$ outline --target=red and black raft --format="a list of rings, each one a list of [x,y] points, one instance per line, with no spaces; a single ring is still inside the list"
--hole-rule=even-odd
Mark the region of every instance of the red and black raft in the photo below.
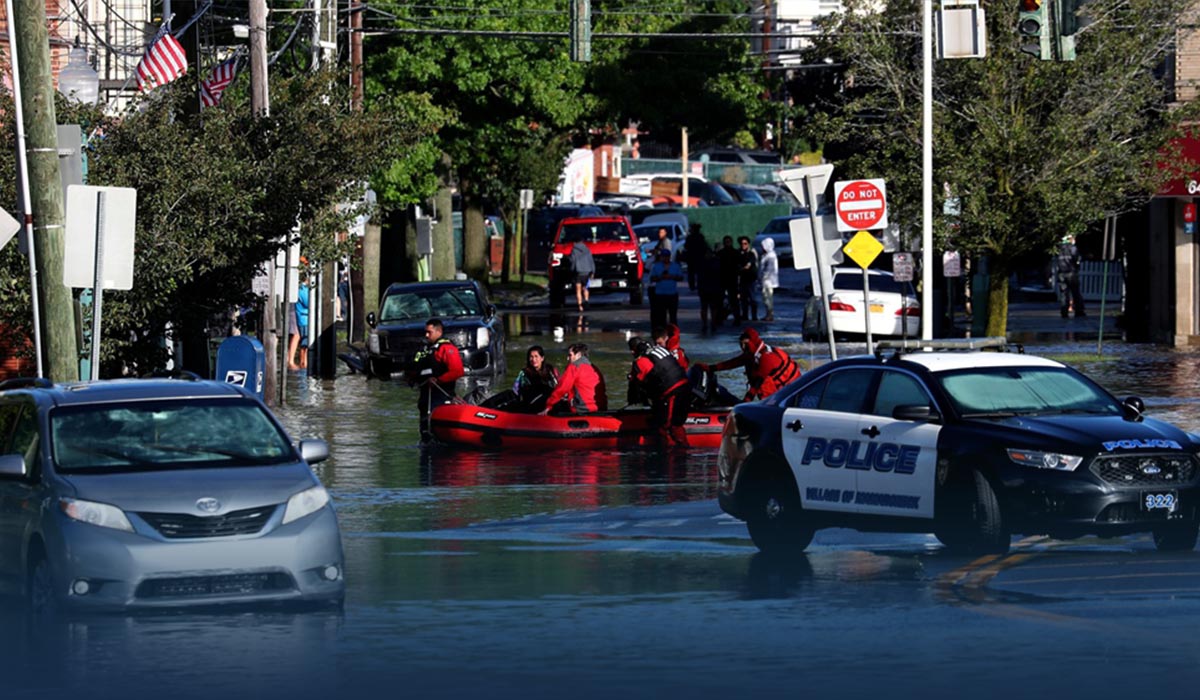
[[[525,449],[580,449],[647,446],[658,445],[658,433],[652,426],[649,408],[628,408],[620,410],[578,415],[544,415],[514,412],[468,404],[446,404],[433,409],[430,418],[431,430],[437,439],[446,444],[486,448]],[[692,448],[717,448],[729,413],[729,407],[697,408],[689,413],[685,428]]]

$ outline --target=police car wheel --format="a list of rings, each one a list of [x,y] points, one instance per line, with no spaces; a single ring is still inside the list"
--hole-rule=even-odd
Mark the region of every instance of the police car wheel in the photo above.
[[[939,514],[935,535],[949,550],[957,553],[976,554],[1002,554],[1008,551],[1011,538],[1003,522],[999,503],[994,490],[984,475],[977,470],[971,470],[959,484],[949,486],[943,497],[952,500],[945,512]]]
[[[1154,528],[1153,537],[1156,548],[1160,551],[1190,551],[1195,548],[1200,530],[1200,520],[1192,519],[1179,523],[1171,523]]]
[[[746,522],[752,540],[758,549],[768,555],[799,555],[812,541],[815,531],[803,512],[796,487],[788,480],[778,475],[760,479],[752,486]]]

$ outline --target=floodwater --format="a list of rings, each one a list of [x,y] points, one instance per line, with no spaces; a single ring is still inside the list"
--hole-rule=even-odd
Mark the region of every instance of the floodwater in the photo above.
[[[1200,593],[1145,590],[1124,595],[996,596],[953,577],[971,562],[949,558],[929,537],[822,531],[807,558],[781,568],[757,558],[742,525],[722,515],[715,503],[716,460],[713,452],[593,451],[485,452],[419,444],[415,392],[400,382],[382,382],[344,373],[330,383],[292,376],[288,405],[277,412],[294,438],[317,436],[329,441],[332,458],[316,467],[338,510],[346,553],[347,598],[344,612],[245,611],[89,618],[34,631],[12,610],[0,613],[3,698],[117,697],[232,698],[424,697],[575,698],[646,697],[729,698],[752,692],[816,693],[818,697],[1010,697],[1018,694],[1117,697],[1140,691],[1187,697],[1200,679],[1194,636],[1200,617]],[[1200,429],[1195,352],[1107,343],[1105,359],[1073,363],[1119,396],[1142,395],[1151,414],[1192,430]],[[540,343],[559,367],[570,342],[585,341],[608,380],[612,406],[624,404],[628,326],[618,318],[580,328],[556,319],[518,318],[510,326],[509,368],[521,367],[527,345]],[[1138,540],[1080,545],[1069,566],[1111,567],[1112,558],[1154,559],[1150,545]],[[735,354],[736,333],[684,335],[691,360],[710,361]],[[797,335],[777,334],[773,340],[812,365],[823,361],[823,346],[801,343]],[[1037,354],[1093,353],[1095,344],[1061,343],[1028,347]],[[1157,562],[1194,583],[1194,554]],[[1029,543],[1026,556],[1049,556],[1046,543]],[[727,373],[731,390],[740,391],[738,373]],[[566,326],[558,341],[552,326]]]

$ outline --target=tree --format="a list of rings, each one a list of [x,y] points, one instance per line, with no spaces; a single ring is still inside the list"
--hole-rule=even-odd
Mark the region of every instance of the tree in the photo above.
[[[273,80],[271,117],[255,119],[244,96],[228,93],[218,107],[188,116],[179,108],[188,91],[168,86],[153,91],[141,110],[106,123],[91,144],[90,184],[134,187],[139,191],[133,290],[105,293],[102,366],[104,376],[144,372],[163,367],[168,353],[163,341],[169,331],[205,351],[208,326],[228,320],[229,311],[256,301],[250,285],[254,275],[288,243],[298,222],[306,253],[313,265],[337,257],[333,232],[343,230],[355,211],[336,212],[335,203],[352,200],[365,181],[388,163],[400,160],[404,148],[431,131],[427,108],[402,109],[351,111],[338,77],[323,72]],[[20,260],[5,251],[2,261],[11,281],[0,288],[0,324],[26,328],[28,311],[19,307],[28,287],[19,281]],[[12,158],[8,149],[0,163]]]
[[[1019,51],[1015,4],[989,7],[987,58],[939,61],[935,67],[935,190],[940,198],[945,190],[960,198],[961,213],[954,222],[944,217],[935,222],[939,248],[949,243],[990,262],[987,335],[1005,335],[1009,275],[1018,261],[1031,255],[1045,256],[1062,234],[1079,232],[1108,215],[1140,207],[1171,173],[1158,166],[1163,152],[1185,123],[1195,118],[1197,105],[1171,105],[1162,70],[1190,0],[1092,0],[1082,12],[1093,21],[1077,35],[1077,60],[1069,62],[1040,61]],[[847,0],[844,11],[822,25],[829,33],[815,45],[815,54],[845,65],[839,91],[812,97],[809,107],[817,115],[805,125],[809,138],[825,145],[825,155],[838,163],[839,179],[880,176],[888,180],[889,218],[911,228],[919,226],[921,193],[921,87],[920,1],[890,2],[881,13],[867,0]]]

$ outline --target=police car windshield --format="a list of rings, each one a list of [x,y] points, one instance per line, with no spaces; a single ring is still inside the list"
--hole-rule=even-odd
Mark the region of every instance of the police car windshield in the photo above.
[[[996,418],[1017,415],[1043,415],[1080,414],[1121,415],[1121,409],[1117,402],[1098,387],[1077,373],[1064,368],[1050,368],[995,367],[953,371],[937,375],[942,386],[962,418]]]
[[[50,414],[51,445],[55,466],[62,473],[88,473],[247,466],[287,463],[295,460],[295,453],[288,439],[257,403],[243,399],[152,401],[64,407]]]

